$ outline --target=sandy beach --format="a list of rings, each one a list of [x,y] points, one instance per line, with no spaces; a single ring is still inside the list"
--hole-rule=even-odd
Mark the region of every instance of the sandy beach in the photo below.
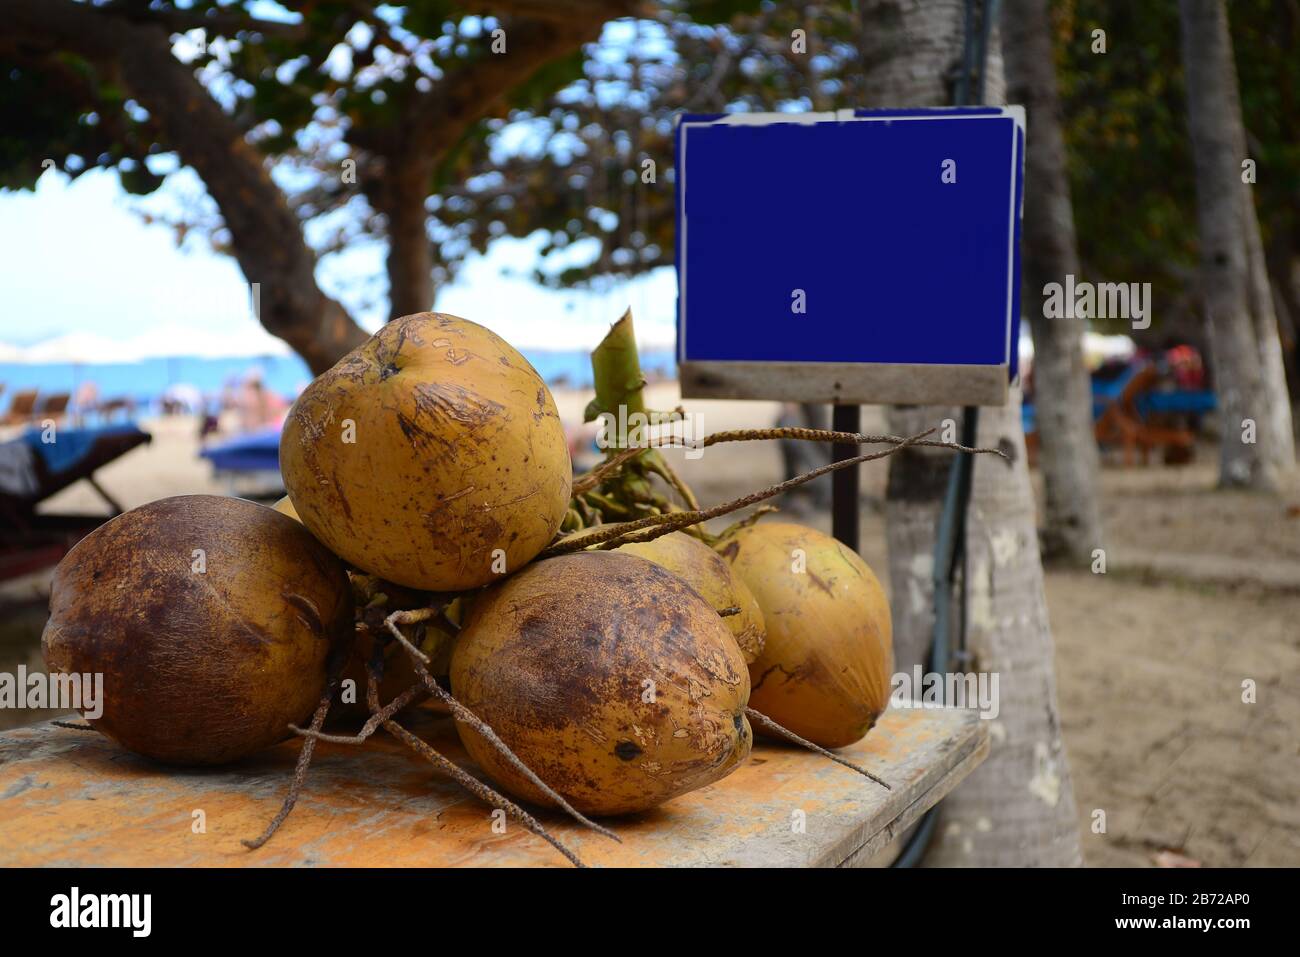
[[[1110,556],[1108,573],[1048,571],[1047,592],[1056,649],[1063,730],[1072,769],[1085,857],[1093,865],[1151,865],[1170,860],[1170,851],[1206,865],[1288,865],[1300,859],[1300,767],[1296,745],[1300,719],[1300,628],[1300,492],[1278,497],[1215,492],[1214,448],[1202,445],[1193,464],[1182,468],[1105,468],[1103,487]],[[200,457],[196,421],[181,417],[142,422],[154,439],[101,471],[101,484],[127,507],[182,493],[228,494],[232,489]],[[696,460],[672,451],[672,462],[705,503],[712,504],[782,479],[781,455],[774,443],[716,446]],[[1,591],[0,670],[40,666],[39,640],[49,576],[47,572],[8,583]],[[886,581],[882,505],[888,465],[878,461],[863,468],[863,555]],[[776,403],[688,402],[706,431],[771,426],[779,410]],[[106,512],[103,501],[83,482],[52,498],[44,508],[60,512]],[[577,424],[590,394],[580,390],[560,390],[555,396],[565,422]],[[653,409],[672,409],[681,402],[675,382],[651,385],[646,398]],[[1258,680],[1258,704],[1241,704],[1242,677]],[[802,508],[798,519],[829,530],[829,515]],[[1094,809],[1107,811],[1108,833],[1095,835],[1090,828]],[[883,429],[881,410],[864,409],[864,430]],[[17,715],[0,711],[0,728]],[[23,722],[46,716],[24,712]]]

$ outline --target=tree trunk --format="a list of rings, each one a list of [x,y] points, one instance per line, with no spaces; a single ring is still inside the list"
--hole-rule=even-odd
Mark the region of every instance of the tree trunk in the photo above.
[[[1221,0],[1180,0],[1183,54],[1188,116],[1196,168],[1201,291],[1212,337],[1215,379],[1224,420],[1220,451],[1220,485],[1276,489],[1296,460],[1277,327],[1250,186],[1242,181],[1242,161],[1248,159],[1226,10]]]
[[[1293,410],[1300,401],[1300,258],[1295,255],[1293,236],[1275,234],[1266,255],[1271,283],[1274,291],[1274,303],[1278,319],[1279,335],[1288,384],[1288,391]]]
[[[1081,318],[1045,319],[1039,306],[1047,283],[1065,283],[1067,274],[1078,277],[1079,265],[1062,129],[1047,0],[1003,0],[1001,21],[1009,100],[1027,107],[1026,167],[1022,257],[1026,310],[1034,343],[1034,378],[1041,465],[1047,497],[1041,542],[1045,556],[1084,566],[1092,561],[1094,549],[1102,547],[1102,530],[1097,490],[1099,457],[1094,436],[1090,379],[1084,362],[1083,343],[1086,321]]]
[[[389,283],[390,321],[403,316],[432,309],[434,298],[433,269],[433,246],[427,231],[428,217],[424,202],[431,186],[432,166],[426,162],[391,157],[386,159],[384,174],[376,179],[372,200],[387,220],[388,253],[386,263]]]
[[[1020,394],[1014,389],[1007,406],[981,409],[979,444],[1002,445],[1012,457],[1010,464],[989,460],[976,462],[967,534],[968,570],[968,645],[973,667],[999,674],[1000,713],[992,725],[990,758],[941,803],[941,821],[926,863],[972,865],[1077,865],[1080,861],[1075,804],[1059,727],[1053,668],[1053,653],[1020,416]],[[945,79],[961,61],[963,6],[962,0],[869,0],[862,4],[864,61],[874,106],[929,107],[951,101]],[[939,505],[951,456],[909,451],[891,456],[886,513],[897,666],[901,671],[923,661],[933,628],[932,560]],[[891,409],[891,430],[901,431],[957,417],[957,409]],[[996,32],[989,50],[986,101],[1001,102],[1004,82]]]

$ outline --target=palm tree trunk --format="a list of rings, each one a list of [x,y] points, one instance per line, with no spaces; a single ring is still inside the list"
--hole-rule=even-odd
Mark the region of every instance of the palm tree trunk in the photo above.
[[[1201,290],[1213,344],[1214,373],[1224,421],[1220,450],[1220,484],[1226,486],[1276,488],[1295,463],[1295,450],[1275,313],[1267,277],[1251,187],[1242,181],[1241,165],[1247,156],[1236,74],[1225,6],[1221,0],[1181,0],[1180,7],[1188,117],[1196,168]]]
[[[1009,99],[1026,107],[1028,124],[1022,258],[1026,311],[1034,341],[1035,400],[1046,498],[1042,543],[1045,556],[1084,566],[1093,560],[1093,550],[1102,547],[1102,530],[1097,490],[1099,457],[1094,436],[1090,381],[1084,361],[1083,344],[1086,321],[1081,318],[1044,319],[1038,306],[1046,283],[1065,283],[1067,275],[1079,276],[1079,263],[1060,114],[1047,0],[1003,0],[1001,20]]]
[[[981,410],[979,442],[1006,448],[1012,460],[976,463],[967,534],[969,585],[967,616],[971,667],[998,673],[1001,711],[992,727],[990,757],[942,803],[940,824],[926,863],[971,865],[1076,865],[1080,860],[1076,813],[1068,766],[1060,736],[1053,667],[1053,652],[1020,414],[1020,395],[1015,389],[1007,406]],[[944,79],[961,59],[964,4],[959,0],[870,0],[861,4],[867,83],[874,105],[898,107],[934,106],[951,101]],[[923,661],[933,626],[932,559],[940,498],[950,457],[908,452],[891,456],[886,512],[897,665],[901,671]],[[957,410],[929,408],[890,411],[891,430],[909,429],[917,419],[933,426]],[[986,101],[1000,102],[1005,90],[1001,54],[995,36],[988,58]]]

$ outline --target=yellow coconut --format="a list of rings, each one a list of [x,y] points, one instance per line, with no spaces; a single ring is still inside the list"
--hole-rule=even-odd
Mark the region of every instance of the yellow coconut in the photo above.
[[[292,407],[281,436],[281,469],[292,503],[305,526],[337,554],[358,568],[399,584],[430,591],[457,591],[483,585],[523,566],[551,541],[567,509],[572,475],[565,437],[552,396],[538,374],[513,347],[484,327],[449,314],[421,313],[394,320],[308,386]]]
[[[674,573],[694,589],[716,610],[736,608],[740,611],[726,617],[725,621],[739,645],[747,663],[755,660],[762,651],[765,630],[762,612],[750,590],[726,562],[712,549],[697,538],[683,532],[674,532],[644,543],[625,544],[616,550],[634,554],[654,562]]]
[[[893,663],[891,615],[887,598],[874,573],[861,557],[830,536],[800,525],[773,522],[739,530],[720,550],[754,595],[762,609],[767,634],[763,652],[749,665],[752,679],[751,706],[787,728],[825,748],[843,747],[862,738],[889,704]]]
[[[679,578],[644,558],[613,552],[584,552],[535,563],[476,598],[454,648],[451,666],[452,692],[483,719],[536,774],[581,812],[600,815],[641,811],[717,780],[736,768],[749,753],[753,737],[745,715],[750,679],[738,646],[714,609]],[[538,789],[503,760],[473,729],[458,723],[459,733],[472,758],[504,789],[525,800],[548,803]]]
[[[286,495],[277,501],[272,507],[277,511],[288,516],[296,521],[300,521],[299,517],[289,497]]]

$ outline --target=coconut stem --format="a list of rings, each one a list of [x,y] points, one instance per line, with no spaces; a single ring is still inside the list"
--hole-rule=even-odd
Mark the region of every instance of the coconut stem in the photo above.
[[[831,463],[767,488],[705,510],[683,511],[651,516],[628,522],[609,525],[567,536],[555,541],[538,555],[539,559],[550,558],[595,546],[605,549],[613,549],[630,541],[647,542],[685,527],[698,524],[780,494],[835,470],[886,457],[904,448],[917,444],[936,430],[932,429],[903,440],[888,449]],[[634,532],[649,530],[633,537]]]
[[[591,355],[595,393],[596,411],[617,414],[620,406],[626,407],[628,416],[646,412],[643,393],[645,379],[640,366],[631,311],[630,307],[610,329]]]
[[[612,415],[618,423],[631,422],[635,419],[648,422],[652,417],[647,411],[644,395],[645,378],[640,365],[630,307],[611,328],[591,355],[595,397],[585,410],[585,421],[592,421],[603,415]],[[651,445],[638,443],[632,455],[622,459],[638,458],[637,467],[623,476],[617,488],[606,490],[625,507],[648,504],[666,512],[670,504],[657,494],[646,478],[650,474],[658,475],[690,508],[698,508],[693,492]],[[626,435],[614,432],[608,435],[610,442],[605,451],[607,460],[619,457],[628,440]],[[600,483],[590,480],[572,493],[575,497],[596,490]]]
[[[896,435],[835,432],[830,430],[790,427],[762,429],[729,430],[711,434],[699,442],[698,447],[704,448],[721,443],[786,439],[844,444],[885,444],[902,445],[908,439]],[[645,445],[623,449],[599,465],[577,477],[573,484],[573,495],[578,495],[598,486],[603,480],[613,475],[647,449],[685,445],[680,437],[668,435],[648,439]],[[907,443],[914,446],[944,448],[971,453],[989,453],[1007,457],[1000,449],[982,449],[936,440],[924,440]]]
[[[888,790],[892,790],[891,786],[883,780],[860,766],[796,734],[751,707],[746,707],[747,716],[767,730],[777,734],[792,742],[822,755],[859,773]]]

